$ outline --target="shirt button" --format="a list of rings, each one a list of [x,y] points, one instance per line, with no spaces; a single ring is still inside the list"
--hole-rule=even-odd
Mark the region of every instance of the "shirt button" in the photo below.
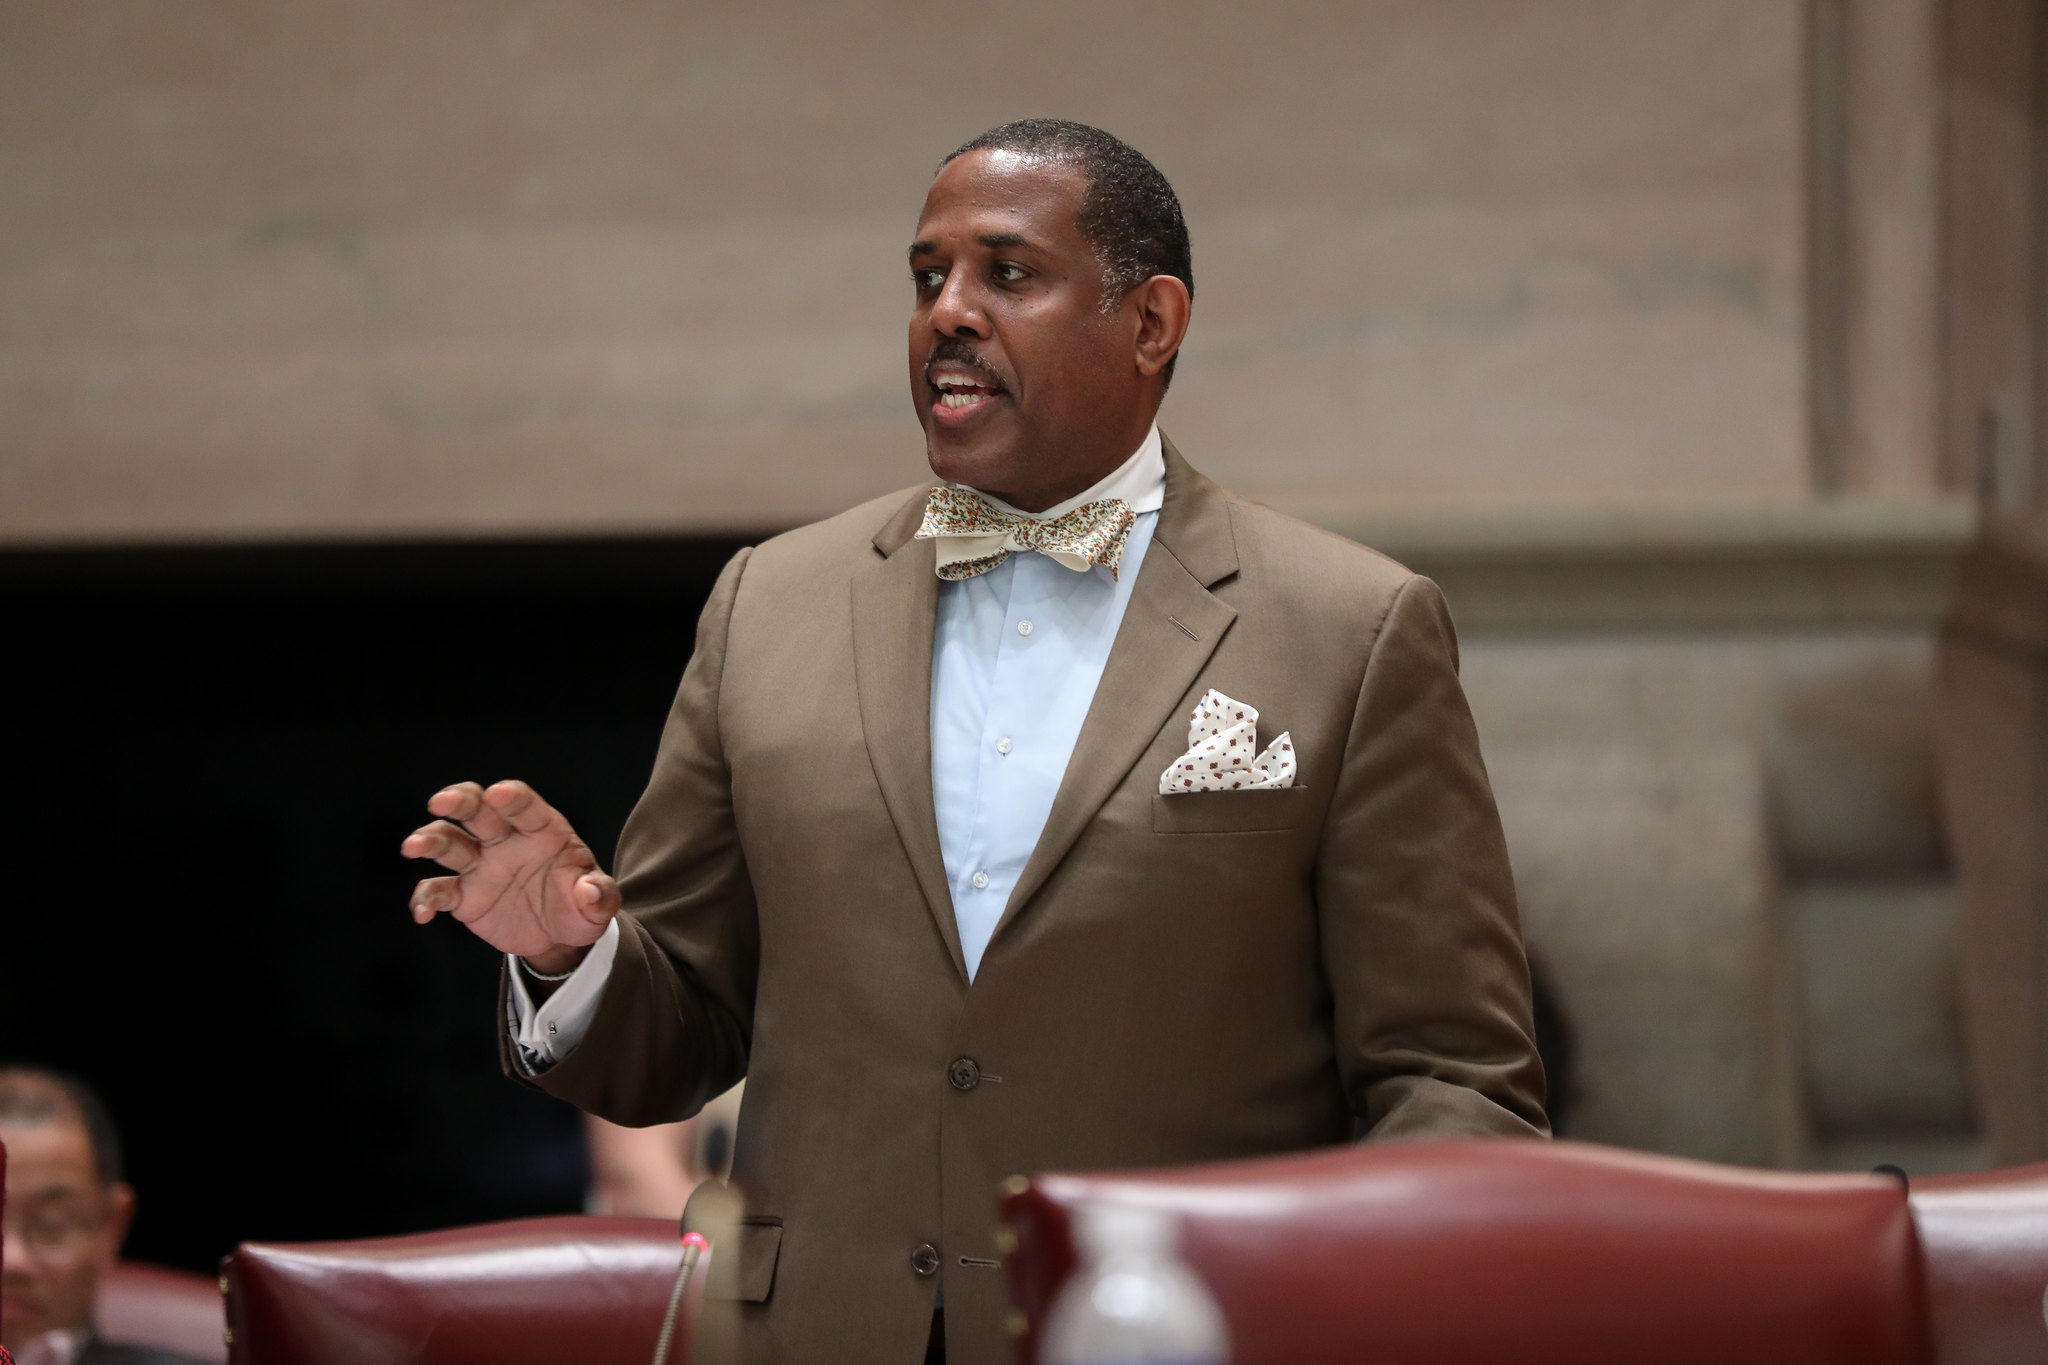
[[[989,875],[984,871],[978,871],[973,874],[971,881],[975,889],[980,890],[986,889],[990,881]]]
[[[1021,620],[1017,626],[1017,630],[1020,636],[1029,636],[1033,630],[1033,625],[1031,621],[1027,620]]]
[[[963,1057],[953,1060],[948,1069],[948,1081],[956,1089],[964,1092],[975,1088],[981,1077],[977,1062],[973,1058]]]
[[[1006,755],[1011,752],[1013,747],[1012,740],[1006,736],[998,740],[995,746],[999,754]]]
[[[930,1244],[923,1244],[916,1248],[911,1255],[911,1264],[916,1274],[927,1277],[936,1273],[940,1267],[940,1255],[936,1248]]]

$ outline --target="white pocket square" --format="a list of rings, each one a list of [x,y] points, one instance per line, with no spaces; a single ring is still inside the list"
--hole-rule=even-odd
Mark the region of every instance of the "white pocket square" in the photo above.
[[[1257,709],[1210,689],[1193,711],[1188,750],[1162,774],[1158,791],[1163,795],[1243,789],[1248,790],[1283,788],[1294,785],[1297,764],[1289,733],[1283,732],[1260,753],[1256,744]]]

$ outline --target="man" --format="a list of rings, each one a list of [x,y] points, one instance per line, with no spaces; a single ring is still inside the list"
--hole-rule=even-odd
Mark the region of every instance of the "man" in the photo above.
[[[0,1068],[0,1145],[6,1149],[4,1248],[0,1248],[0,1340],[23,1365],[197,1365],[187,1357],[157,1350],[109,1344],[95,1337],[92,1326],[99,1281],[116,1262],[135,1208],[135,1194],[122,1178],[120,1143],[104,1105],[84,1083],[36,1069]]]
[[[1009,1359],[992,1200],[1011,1172],[1211,1161],[1370,1138],[1542,1132],[1541,1087],[1509,869],[1438,590],[1381,556],[1229,495],[1192,470],[1152,424],[1191,316],[1192,274],[1179,201],[1151,163],[1107,133],[1034,119],[991,130],[945,161],[931,185],[911,248],[910,385],[940,489],[924,484],[740,553],[710,596],[648,787],[622,838],[616,882],[539,796],[517,782],[445,788],[403,850],[453,870],[415,891],[415,919],[449,911],[506,953],[507,1071],[623,1124],[669,1121],[748,1076],[734,1169],[748,1216],[714,1253],[710,1293],[736,1299],[748,1359],[914,1361],[921,1350],[986,1365]],[[539,655],[547,668],[603,668],[602,646],[566,633]]]

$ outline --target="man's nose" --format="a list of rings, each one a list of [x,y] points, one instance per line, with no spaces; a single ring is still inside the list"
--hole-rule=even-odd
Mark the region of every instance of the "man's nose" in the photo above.
[[[16,1228],[0,1223],[0,1274],[9,1279],[28,1276],[31,1259],[26,1243]]]
[[[988,334],[986,315],[974,293],[970,275],[966,271],[954,270],[949,273],[934,304],[931,322],[934,330],[948,336],[968,336],[985,339]]]

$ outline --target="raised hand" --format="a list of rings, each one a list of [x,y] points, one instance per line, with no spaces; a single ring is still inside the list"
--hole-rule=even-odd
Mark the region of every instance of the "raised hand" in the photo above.
[[[426,806],[439,819],[411,833],[400,847],[404,857],[432,859],[456,875],[427,878],[418,883],[410,904],[415,921],[426,924],[438,913],[450,913],[496,949],[521,956],[540,972],[559,972],[574,967],[619,911],[620,892],[564,817],[521,781],[501,781],[486,789],[473,782],[458,783],[433,794]]]

